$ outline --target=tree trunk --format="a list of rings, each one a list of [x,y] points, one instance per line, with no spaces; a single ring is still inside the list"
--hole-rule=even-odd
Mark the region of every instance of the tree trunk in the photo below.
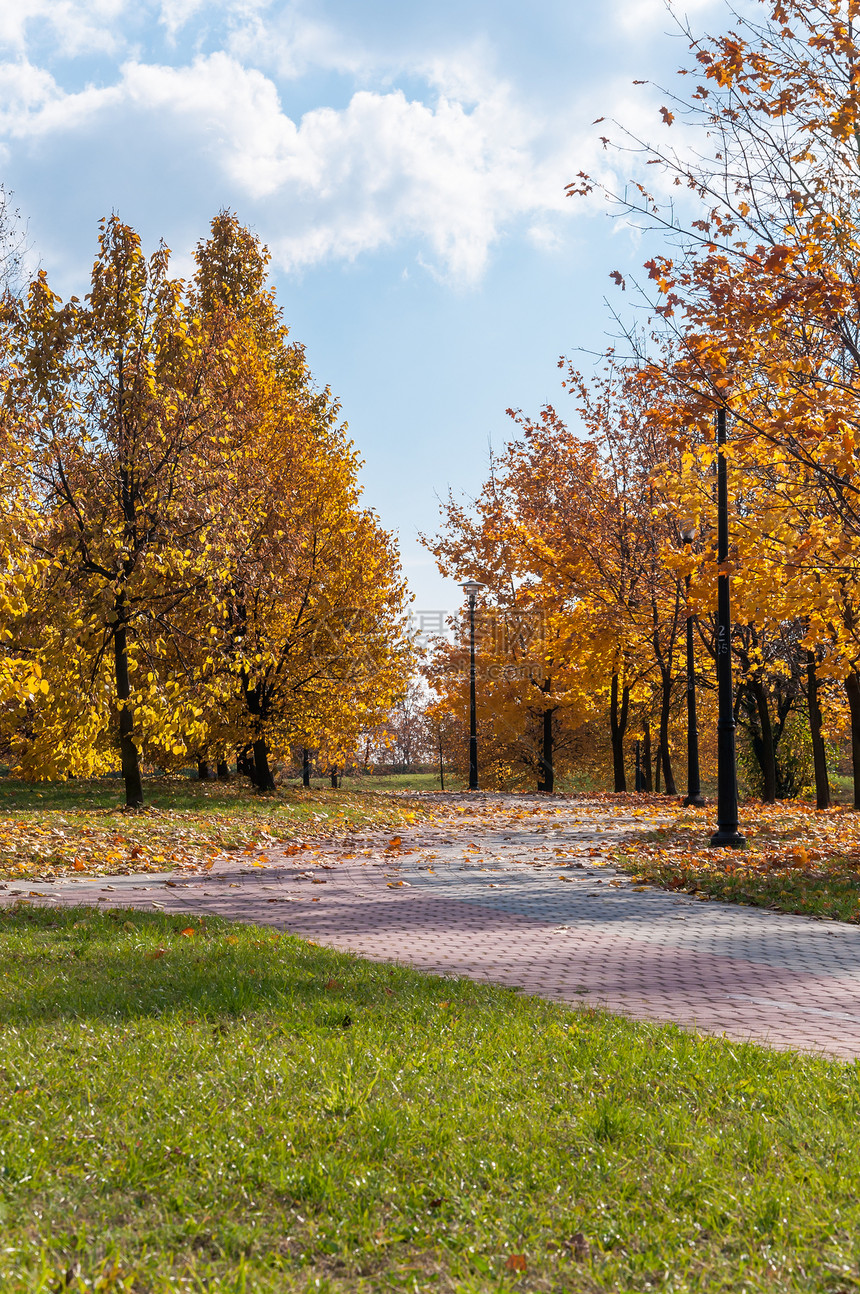
[[[542,719],[542,751],[540,761],[541,778],[538,782],[537,791],[553,793],[554,789],[554,748],[553,725],[554,708],[543,710]]]
[[[266,739],[261,737],[254,741],[253,748],[256,790],[263,793],[275,790],[275,782],[269,765]]]
[[[666,671],[662,673],[661,713],[660,718],[660,743],[659,750],[662,763],[665,785],[665,792],[667,796],[677,794],[671,762],[669,746],[669,726],[671,694],[674,681]]]
[[[750,678],[749,686],[755,699],[760,731],[759,742],[753,741],[753,746],[761,768],[763,781],[763,798],[765,803],[775,803],[777,796],[777,777],[775,745],[766,689],[761,679]]]
[[[624,738],[627,726],[629,702],[629,687],[625,684],[622,690],[621,702],[619,707],[619,684],[618,673],[613,673],[611,683],[610,726],[613,756],[614,792],[623,792],[627,791],[624,761]]]
[[[819,685],[816,668],[816,656],[814,650],[807,650],[807,688],[809,719],[813,750],[816,797],[816,808],[821,811],[831,807],[831,801],[826,759],[826,750],[822,732],[822,718],[819,695]]]
[[[253,751],[251,747],[247,747],[242,750],[237,752],[237,773],[250,779],[253,785],[257,786],[257,775],[255,763],[253,757]]]
[[[228,782],[231,780],[231,776],[229,766],[226,760],[219,760],[217,763],[217,777],[220,782]]]
[[[661,794],[662,752],[661,742],[659,740],[656,751],[655,767],[654,790],[656,794]]]
[[[331,789],[338,790],[338,771],[337,766],[333,766],[330,771],[330,779]]]
[[[206,759],[198,759],[197,763],[198,775],[198,780],[202,781],[211,780],[212,775],[210,765]]]
[[[849,704],[851,719],[852,758],[853,768],[853,809],[860,809],[860,677],[853,671],[846,677],[844,685]]]
[[[142,786],[138,751],[133,739],[133,715],[128,702],[130,695],[127,646],[127,633],[125,621],[125,607],[119,600],[116,606],[118,623],[114,636],[114,648],[117,697],[121,704],[119,719],[121,766],[125,786],[126,806],[132,808],[142,807],[143,802]]]
[[[306,747],[302,747],[302,784],[305,789],[310,788],[310,776],[311,772],[310,757],[310,752]]]
[[[643,780],[643,789],[648,793],[652,792],[653,787],[652,774],[652,763],[651,740],[650,722],[646,720],[644,726],[643,759],[642,757]]]

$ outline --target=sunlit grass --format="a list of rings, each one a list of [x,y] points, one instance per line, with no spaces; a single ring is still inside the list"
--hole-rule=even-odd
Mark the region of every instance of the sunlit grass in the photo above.
[[[709,849],[709,840],[716,824],[713,808],[677,810],[673,820],[617,854],[617,863],[640,880],[672,890],[685,890],[700,897],[769,908],[788,913],[860,922],[860,814],[843,807],[819,813],[809,804],[788,801],[770,805],[750,801],[740,805],[741,828],[748,845],[739,850]]]
[[[524,998],[506,990],[369,963],[268,931],[208,919],[24,908],[0,919],[4,994],[0,1000],[0,1200],[4,1213],[0,1289],[11,1292],[69,1290],[348,1291],[632,1290],[835,1291],[858,1288],[858,1068],[777,1053]]]
[[[376,828],[397,828],[433,811],[420,800],[410,798],[408,789],[347,786],[343,789],[284,787],[271,795],[257,796],[246,782],[238,780],[226,784],[181,778],[150,779],[146,784],[147,808],[141,813],[124,813],[120,785],[115,779],[74,780],[61,783],[35,785],[0,778],[0,878],[49,877],[73,870],[108,872],[167,869],[204,862],[223,850],[240,850],[313,836],[340,835]]]

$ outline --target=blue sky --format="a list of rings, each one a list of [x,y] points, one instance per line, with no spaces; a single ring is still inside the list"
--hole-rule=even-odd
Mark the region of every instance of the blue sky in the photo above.
[[[409,0],[237,0],[18,0],[0,10],[0,173],[28,222],[33,253],[61,295],[85,290],[100,216],[116,209],[151,245],[164,236],[180,273],[190,268],[189,252],[219,207],[233,207],[270,245],[280,300],[295,337],[305,342],[315,376],[335,390],[364,460],[365,497],[397,535],[418,609],[454,609],[459,599],[418,544],[417,532],[436,528],[440,495],[476,492],[485,473],[489,442],[499,449],[512,429],[505,408],[535,410],[548,399],[563,404],[556,365],[559,355],[603,346],[612,327],[603,298],[619,299],[607,275],[636,269],[645,255],[637,234],[608,215],[598,200],[572,201],[563,186],[581,170],[621,175],[636,163],[604,151],[598,136],[618,133],[593,118],[617,118],[649,136],[658,133],[661,94],[654,84],[633,87],[634,78],[666,85],[686,53],[661,0]],[[724,24],[721,0],[689,0],[684,8],[695,23]]]

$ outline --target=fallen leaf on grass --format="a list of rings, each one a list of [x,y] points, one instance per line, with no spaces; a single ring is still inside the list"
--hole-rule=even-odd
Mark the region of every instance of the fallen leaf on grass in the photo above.
[[[335,979],[331,979],[326,982],[325,988],[330,991],[333,991],[341,988],[342,986],[340,982]]]
[[[166,949],[162,948],[159,948],[147,954],[148,959],[152,960],[156,960],[162,958],[166,953]]]
[[[573,1235],[568,1243],[569,1248],[571,1249],[574,1257],[577,1261],[585,1261],[590,1255],[590,1246],[582,1232],[578,1232]]]
[[[180,937],[192,937],[195,933],[195,928],[189,926],[180,931]]]
[[[526,1272],[527,1266],[525,1255],[521,1254],[512,1254],[506,1259],[505,1266],[506,1270],[511,1271]]]

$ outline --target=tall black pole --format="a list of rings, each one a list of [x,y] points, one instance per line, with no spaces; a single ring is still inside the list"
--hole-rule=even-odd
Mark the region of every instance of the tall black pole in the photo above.
[[[704,806],[704,799],[701,793],[696,704],[694,636],[695,617],[690,610],[690,588],[691,578],[688,573],[685,583],[686,605],[687,698],[687,793],[683,802],[685,806]]]
[[[444,769],[443,752],[441,728],[440,727],[438,735],[439,762],[440,782],[440,790],[444,791],[445,787],[444,780]]]
[[[469,597],[470,617],[470,735],[469,758],[469,790],[478,790],[477,722],[476,709],[476,667],[475,644],[475,595],[471,593]]]
[[[719,714],[718,723],[718,817],[717,830],[709,841],[712,847],[742,848],[747,842],[738,829],[738,813],[735,732],[731,654],[730,583],[728,573],[723,569],[718,577],[718,603],[716,649]],[[728,495],[726,454],[726,409],[724,405],[717,410],[717,476],[718,562],[724,567],[728,560]]]
[[[641,741],[637,739],[635,746],[635,790],[637,793],[642,792],[644,788],[641,761]]]

